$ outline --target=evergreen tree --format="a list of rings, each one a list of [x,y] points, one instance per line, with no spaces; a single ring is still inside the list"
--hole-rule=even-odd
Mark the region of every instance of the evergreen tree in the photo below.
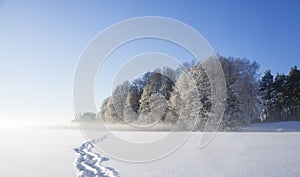
[[[277,74],[274,80],[273,86],[274,90],[272,93],[272,99],[273,97],[272,106],[272,110],[270,115],[268,121],[283,121],[288,120],[288,115],[287,100],[288,102],[286,95],[287,91],[286,82],[287,84],[287,79],[286,75],[282,74]]]
[[[286,92],[286,105],[288,112],[290,116],[290,119],[295,120],[300,120],[300,70],[297,69],[297,66],[295,66],[291,68],[291,69],[288,76],[287,75]]]
[[[273,75],[272,75],[270,70],[266,70],[260,82],[259,88],[261,99],[262,97],[263,112],[262,119],[265,120],[269,119],[271,115],[273,98],[272,92],[274,91],[273,84]]]

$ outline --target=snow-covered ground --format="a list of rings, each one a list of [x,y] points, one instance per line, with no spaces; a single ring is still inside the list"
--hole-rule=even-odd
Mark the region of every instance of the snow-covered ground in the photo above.
[[[0,138],[1,142],[0,147],[0,177],[74,177],[75,175],[74,164],[75,156],[73,148],[86,141],[79,130],[47,129],[18,128],[18,129],[13,128],[11,129],[0,129]]]
[[[281,122],[265,123],[261,123],[251,124],[250,126],[243,128],[240,129],[240,131],[255,132],[300,132],[300,121],[284,121],[286,122]]]
[[[298,177],[300,174],[300,133],[218,133],[212,142],[206,147],[202,149],[198,149],[198,144],[201,133],[194,133],[184,145],[175,152],[163,159],[151,162],[139,164],[121,162],[117,160],[111,159],[106,164],[112,167],[118,171],[120,176],[131,177],[151,177],[155,176],[178,177],[232,177],[251,177],[255,176],[266,177],[278,176],[293,177]],[[148,134],[151,132],[139,132],[139,137],[143,134]],[[133,132],[130,133],[134,136]]]
[[[75,162],[75,168],[77,172],[77,176],[83,177],[90,176],[100,176],[98,177],[104,176],[115,177],[119,177],[119,175],[117,171],[110,167],[104,166],[106,165],[102,165],[102,163],[109,160],[108,158],[101,155],[95,150],[94,144],[99,143],[100,143],[110,137],[108,136],[103,136],[103,137],[84,143],[79,147],[74,149],[74,150],[78,155],[77,159]]]
[[[127,177],[151,177],[156,176],[177,177],[223,177],[251,177],[255,176],[266,177],[275,176],[296,177],[300,176],[300,132],[296,132],[300,127],[300,122],[282,122],[280,123],[256,124],[250,126],[242,132],[230,132],[218,133],[210,144],[204,148],[198,149],[198,143],[202,132],[195,132],[191,136],[177,151],[162,159],[145,163],[129,163],[118,161],[103,154],[94,149],[93,145],[97,140],[97,145],[112,140],[109,137],[104,139],[101,137],[94,141],[85,139],[79,130],[49,129],[0,130],[0,137],[2,141],[0,148],[0,176],[7,177],[68,177],[87,174],[86,176],[94,176],[86,173],[85,168],[96,173],[99,173],[98,177],[112,174],[116,176]],[[150,138],[161,137],[164,132],[115,132],[124,138],[138,139],[142,137]]]

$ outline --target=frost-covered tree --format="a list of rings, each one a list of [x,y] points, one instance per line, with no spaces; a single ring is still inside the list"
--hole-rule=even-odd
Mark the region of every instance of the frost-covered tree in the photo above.
[[[202,62],[198,63],[198,64],[191,68],[190,73],[195,83],[195,85],[198,91],[198,94],[199,100],[201,104],[199,108],[199,115],[197,123],[197,127],[196,127],[198,130],[202,130],[203,129],[206,122],[207,122],[208,116],[210,112],[211,106],[211,93],[210,82],[205,70],[206,69],[211,69],[209,68],[204,68],[204,66]],[[205,61],[203,62],[207,62],[209,61]]]
[[[168,123],[175,124],[178,120],[180,114],[181,108],[181,100],[178,88],[175,85],[173,89],[173,90],[170,95],[170,100],[168,102],[167,107],[167,111],[165,119],[165,122]]]
[[[175,85],[174,90],[171,94],[170,103],[170,110],[167,114],[166,119],[166,121],[173,123],[175,123],[176,122],[178,126],[176,128],[180,130],[190,130],[194,128],[197,124],[198,119],[199,115],[199,109],[201,106],[200,100],[199,98],[199,94],[195,81],[192,76],[190,69],[181,73]]]
[[[222,66],[226,82],[226,88],[227,96],[225,112],[222,123],[221,129],[232,129],[238,126],[243,126],[249,124],[251,120],[257,117],[259,111],[257,106],[258,104],[258,97],[259,97],[257,76],[258,64],[245,59],[220,57],[220,59]]]
[[[235,61],[235,64],[239,71],[238,80],[236,86],[239,88],[235,89],[239,92],[238,98],[240,102],[239,107],[241,111],[240,115],[243,119],[242,124],[245,125],[249,124],[253,119],[257,119],[257,117],[259,117],[261,110],[260,106],[259,108],[258,106],[259,92],[258,85],[259,87],[258,76],[257,72],[258,73],[259,66],[255,61],[253,62],[248,61],[250,60],[245,59],[241,59],[237,58]]]
[[[143,89],[142,96],[141,94],[139,113],[140,113],[139,117],[139,121],[142,122],[149,122],[149,120],[151,111],[153,113],[159,110],[154,109],[155,104],[154,106],[153,102],[156,97],[156,99],[161,98],[156,96],[156,95],[160,94],[160,90],[162,86],[162,76],[161,71],[160,69],[156,69],[156,70],[145,77],[144,78],[149,80],[145,80],[146,84]]]
[[[194,62],[192,65],[188,65],[183,71],[179,77],[171,94],[169,105],[169,112],[167,113],[166,120],[173,123],[179,121],[180,127],[178,128],[185,129],[189,129],[194,128],[198,130],[202,130],[207,120],[208,115],[210,111],[211,103],[211,95],[210,84],[204,68],[203,67],[202,63],[198,63]]]
[[[117,123],[121,121],[120,117],[119,117],[117,112],[113,103],[113,101],[111,97],[109,97],[106,110],[104,114],[105,122],[112,123]]]
[[[112,103],[117,114],[120,119],[123,120],[124,118],[124,114],[123,114],[126,103],[126,101],[130,85],[130,84],[127,80],[120,85],[116,86],[115,90],[113,91],[111,99],[112,99]]]
[[[105,99],[104,99],[101,106],[100,111],[100,119],[104,121],[104,122],[108,122],[109,121],[109,117],[106,116],[107,111],[108,109],[108,105],[110,97],[109,97]]]
[[[160,122],[176,124],[180,130],[184,129],[189,130],[194,127],[198,130],[203,130],[208,119],[212,116],[211,109],[212,105],[211,98],[211,82],[218,82],[216,81],[210,81],[206,70],[215,68],[209,68],[209,60],[198,63],[186,64],[185,66],[174,71],[170,68],[156,69],[155,71],[146,73],[129,84],[129,82],[124,83],[116,88],[110,98],[104,102],[101,108],[101,116],[107,120],[113,122],[120,122],[120,118],[124,118],[126,122],[135,122],[143,124],[151,124],[156,122]],[[223,70],[226,82],[227,96],[225,107],[226,110],[221,125],[221,129],[232,129],[238,126],[247,125],[252,119],[258,117],[259,109],[258,99],[259,101],[257,75],[258,64],[245,59],[219,57]]]
[[[132,122],[136,121],[138,117],[139,105],[139,101],[141,96],[141,92],[139,90],[138,86],[132,83],[129,89],[125,104],[124,111],[124,116],[125,122]]]
[[[97,121],[97,117],[96,113],[90,112],[80,112],[76,115],[75,120],[71,121],[74,122],[84,122],[88,123],[95,122]]]
[[[171,93],[175,84],[176,80],[176,74],[174,70],[170,68],[166,67],[164,67],[162,71],[161,82],[161,84],[160,93],[164,96],[166,100],[170,100]]]
[[[236,127],[239,123],[241,118],[239,115],[240,110],[239,109],[239,103],[237,87],[236,85],[238,80],[238,70],[234,63],[234,59],[230,58],[220,57],[220,60],[224,74],[224,75],[226,82],[226,90],[227,96],[224,115],[223,118],[220,128],[221,129],[231,129]]]

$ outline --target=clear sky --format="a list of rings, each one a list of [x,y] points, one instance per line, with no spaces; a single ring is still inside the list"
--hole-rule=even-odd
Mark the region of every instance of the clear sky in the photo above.
[[[294,0],[279,1],[257,0],[241,1],[237,0],[175,1],[171,0],[133,1],[50,1],[34,0],[30,1],[0,0],[0,124],[11,122],[68,123],[73,117],[72,87],[74,72],[81,53],[92,38],[107,27],[119,21],[134,17],[145,16],[161,16],[173,18],[188,24],[200,32],[208,41],[217,53],[224,56],[230,56],[246,58],[257,61],[261,66],[260,73],[269,68],[273,72],[287,73],[291,66],[298,65],[300,68],[300,59],[299,55],[300,45],[300,0]],[[97,105],[105,94],[96,93]]]

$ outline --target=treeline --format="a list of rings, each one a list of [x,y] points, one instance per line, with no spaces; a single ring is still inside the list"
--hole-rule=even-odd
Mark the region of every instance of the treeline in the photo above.
[[[270,122],[277,121],[300,120],[300,70],[297,69],[297,66],[293,66],[290,70],[288,75],[282,74],[276,74],[275,78],[272,74],[270,70],[265,71],[260,83],[259,89],[261,93],[262,102],[261,103],[263,107],[262,114],[262,118],[261,116],[262,121]]]
[[[205,70],[205,61],[198,63],[194,62],[176,70],[169,68],[157,69],[151,72],[148,72],[131,82],[127,81],[117,86],[110,97],[106,98],[101,106],[100,117],[104,122],[121,124],[126,123],[141,125],[164,124],[179,124],[181,130],[188,129],[196,122],[191,118],[197,118],[195,129],[199,130],[203,130],[205,124],[211,115],[212,100],[211,85]],[[220,126],[220,130],[229,129],[233,129],[237,127],[246,125],[260,117],[260,99],[258,71],[259,65],[246,59],[234,58],[230,57],[228,58],[219,56],[226,82],[226,89],[225,112]],[[198,115],[190,115],[195,113],[194,108]]]
[[[203,130],[206,122],[211,116],[212,99],[211,86],[210,82],[206,73],[205,62],[210,60],[202,62],[194,62],[190,64],[185,64],[184,67],[174,70],[167,67],[148,72],[131,82],[127,81],[116,87],[111,96],[104,100],[98,117],[105,122],[112,124],[129,124],[141,126],[158,124],[162,125],[180,125],[180,130],[189,129],[194,126],[195,118],[197,119],[195,127],[196,130]],[[300,72],[296,66],[291,69],[288,75],[281,74],[277,74],[274,79],[270,70],[266,71],[260,80],[258,72],[259,65],[246,59],[219,56],[218,58],[222,67],[226,83],[226,89],[225,112],[219,130],[229,130],[234,129],[240,126],[245,126],[252,122],[266,122],[292,120],[300,120]],[[197,115],[194,115],[196,109]]]

